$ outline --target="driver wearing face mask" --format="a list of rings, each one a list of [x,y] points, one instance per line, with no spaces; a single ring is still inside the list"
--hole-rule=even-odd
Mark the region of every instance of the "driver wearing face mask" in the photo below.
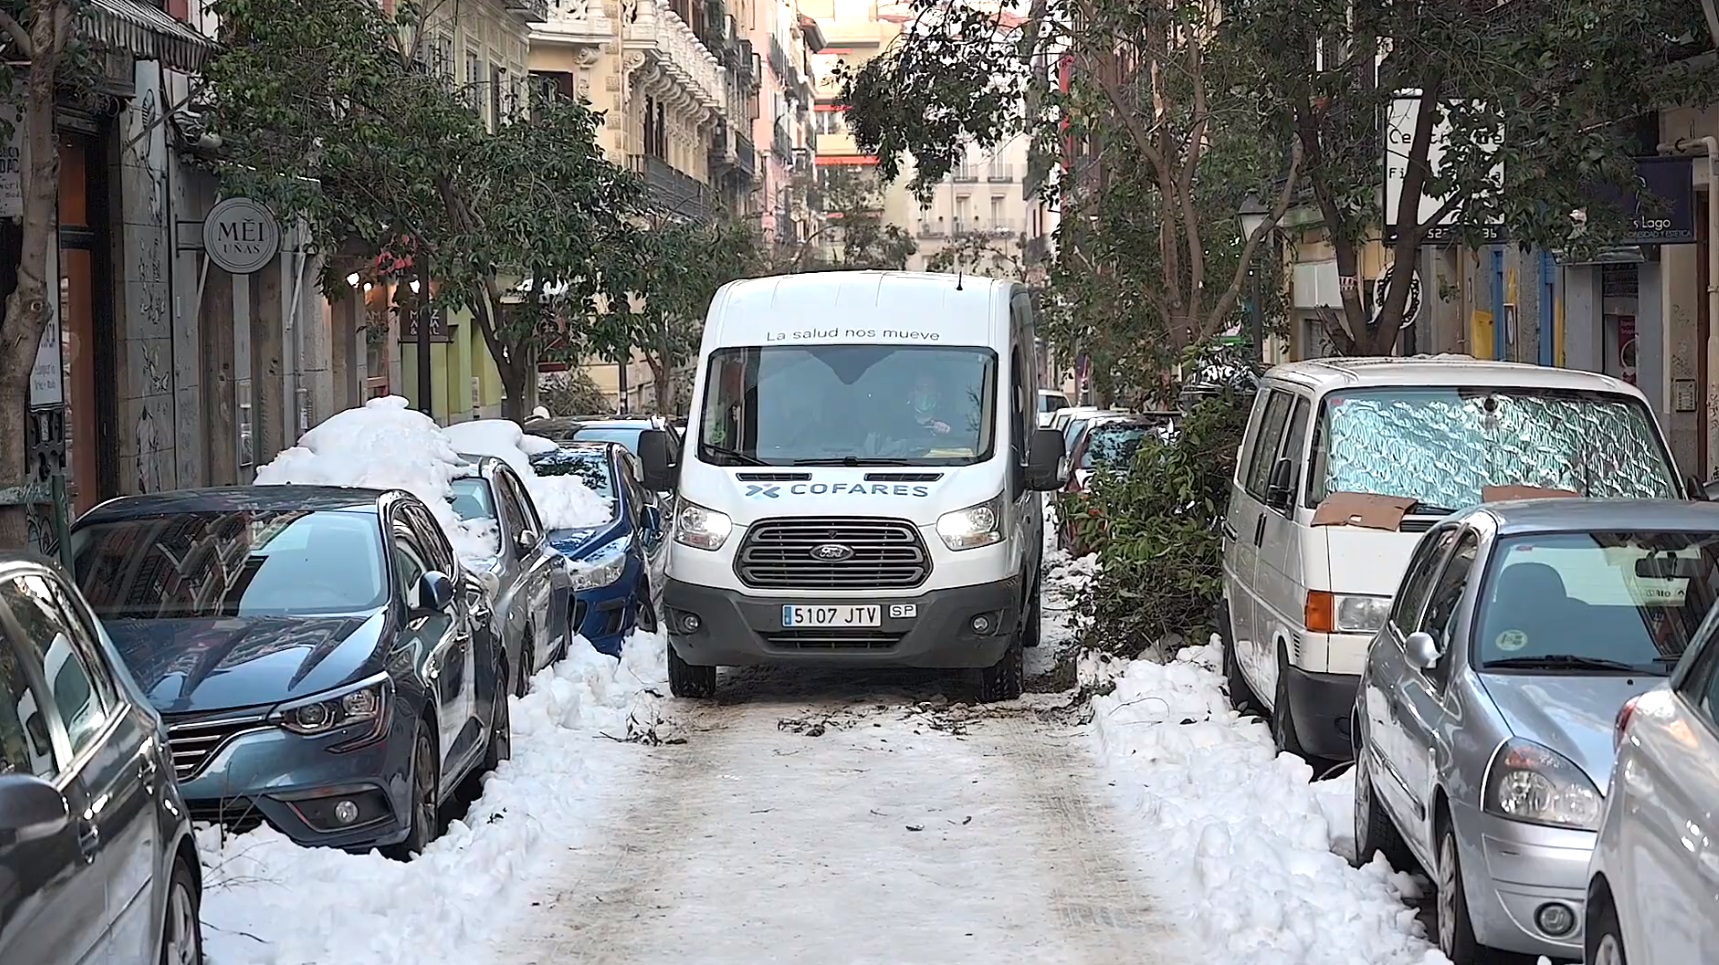
[[[952,427],[942,419],[942,397],[935,380],[930,375],[920,375],[916,380],[914,388],[909,400],[910,411],[916,423],[922,430],[942,435],[948,434]]]

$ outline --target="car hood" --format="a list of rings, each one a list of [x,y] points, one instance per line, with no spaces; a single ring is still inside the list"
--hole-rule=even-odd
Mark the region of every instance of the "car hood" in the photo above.
[[[1644,675],[1616,676],[1567,674],[1549,675],[1480,674],[1480,680],[1514,736],[1535,741],[1569,757],[1602,791],[1608,784],[1615,756],[1613,737],[1616,715],[1628,700],[1659,685],[1664,678]]]
[[[270,704],[320,693],[372,673],[380,667],[379,643],[388,612],[380,609],[372,613],[321,617],[260,617],[187,619],[112,619],[104,622],[125,664],[152,705],[163,714],[213,711]]]
[[[551,531],[548,535],[549,542],[556,551],[573,560],[581,559],[626,532],[628,527],[624,519],[618,518],[602,525]]]

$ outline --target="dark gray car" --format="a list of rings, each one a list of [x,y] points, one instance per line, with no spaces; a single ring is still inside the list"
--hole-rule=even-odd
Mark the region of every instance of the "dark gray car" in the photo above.
[[[169,769],[166,732],[83,599],[56,568],[31,558],[0,553],[0,962],[33,965],[195,965],[202,960],[199,919],[201,872],[186,810]]]
[[[489,586],[495,628],[507,650],[509,667],[518,668],[509,684],[514,694],[523,697],[533,674],[564,656],[575,629],[571,624],[573,582],[568,559],[549,544],[546,530],[520,477],[499,457],[462,454],[476,469],[471,475],[452,480],[454,512],[464,521],[487,521],[497,528],[497,555],[482,559],[465,559],[465,563]]]

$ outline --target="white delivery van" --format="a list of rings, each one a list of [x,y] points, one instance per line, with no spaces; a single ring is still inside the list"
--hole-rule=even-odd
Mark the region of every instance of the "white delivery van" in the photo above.
[[[1223,529],[1224,665],[1232,701],[1264,705],[1280,750],[1339,761],[1351,757],[1351,716],[1367,647],[1390,613],[1399,582],[1419,537],[1444,515],[1482,502],[1556,496],[1669,499],[1689,498],[1659,426],[1640,391],[1619,380],[1588,372],[1452,356],[1410,358],[1333,358],[1274,366],[1262,379],[1241,448]]]
[[[1013,699],[1022,690],[1022,647],[1037,644],[1043,525],[1040,492],[1059,488],[1064,452],[1060,434],[1037,427],[1034,322],[1028,291],[1018,283],[967,276],[871,271],[803,274],[736,281],[714,297],[704,329],[685,444],[677,462],[661,432],[639,440],[649,487],[677,490],[663,601],[671,691],[682,697],[712,697],[719,667],[771,664],[976,668],[981,700]]]

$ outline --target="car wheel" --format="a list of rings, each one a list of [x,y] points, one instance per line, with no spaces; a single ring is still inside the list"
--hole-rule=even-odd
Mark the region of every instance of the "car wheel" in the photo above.
[[[200,896],[192,870],[182,856],[174,861],[167,900],[161,943],[160,965],[202,965],[203,955],[200,921]]]
[[[534,629],[528,626],[520,650],[520,667],[512,686],[513,694],[522,698],[528,694],[531,678],[534,674],[535,666]]]
[[[977,700],[981,703],[991,703],[1018,699],[1024,691],[1024,666],[1023,631],[1017,628],[1005,653],[995,665],[982,668],[978,671]]]
[[[424,723],[420,723],[414,746],[407,835],[404,840],[390,849],[390,856],[400,860],[407,860],[420,854],[437,835],[439,803],[438,785],[439,781],[437,755],[430,735]]]
[[[1628,965],[1616,909],[1608,901],[1596,907],[1590,904],[1591,913],[1585,931],[1585,961],[1593,965]]]
[[[1477,942],[1463,883],[1457,839],[1449,817],[1445,817],[1440,823],[1436,881],[1436,912],[1440,951],[1456,965],[1488,965],[1497,960],[1492,950]]]
[[[1256,699],[1240,668],[1232,633],[1227,630],[1219,636],[1222,646],[1222,663],[1227,692],[1232,706],[1238,711],[1244,713],[1253,713],[1256,709]]]
[[[1024,624],[1022,646],[1026,648],[1035,648],[1041,645],[1042,619],[1042,577],[1035,577],[1033,586],[1028,595],[1027,604],[1027,613]]]
[[[1286,661],[1282,660],[1280,654],[1274,700],[1270,717],[1270,727],[1275,746],[1281,751],[1305,758],[1306,755],[1295,727],[1287,682]]]
[[[1370,862],[1374,854],[1382,852],[1395,871],[1408,872],[1415,868],[1414,859],[1394,823],[1378,799],[1363,757],[1364,747],[1357,746],[1355,752],[1354,774],[1355,778],[1353,801],[1354,866],[1360,867]]]
[[[482,772],[494,771],[501,762],[511,759],[511,715],[509,695],[498,691],[492,715]]]
[[[665,641],[670,691],[674,697],[696,699],[709,699],[715,696],[718,668],[691,665],[682,660],[670,642]]]

